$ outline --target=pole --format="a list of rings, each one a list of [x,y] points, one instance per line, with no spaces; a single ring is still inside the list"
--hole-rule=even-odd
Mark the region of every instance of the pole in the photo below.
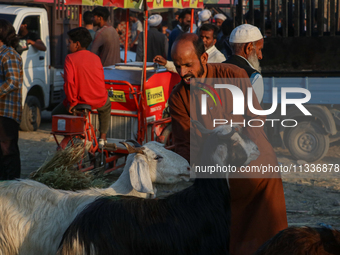
[[[79,20],[78,22],[80,23],[78,24],[80,28],[81,26],[82,28],[82,5],[80,5],[78,9],[79,15],[78,14]]]
[[[144,24],[145,22],[144,29],[144,49],[143,68],[143,81],[142,86],[141,107],[140,107],[142,115],[140,119],[141,119],[141,128],[142,132],[140,133],[142,134],[140,143],[142,144],[143,140],[144,141],[146,129],[146,125],[147,125],[145,117],[145,101],[144,103],[145,95],[146,79],[147,59],[147,41],[148,29],[147,31],[148,25],[148,14],[147,5],[145,4],[144,19],[145,19]],[[146,4],[146,1],[144,0],[144,1]]]
[[[192,7],[191,12],[191,21],[190,28],[190,32],[193,33],[193,29],[194,17],[194,10]]]
[[[126,29],[125,34],[126,32],[125,37],[125,46],[124,59],[124,63],[127,63],[127,54],[128,46],[128,42],[129,36],[128,38],[129,26],[129,9],[127,9],[126,18]]]

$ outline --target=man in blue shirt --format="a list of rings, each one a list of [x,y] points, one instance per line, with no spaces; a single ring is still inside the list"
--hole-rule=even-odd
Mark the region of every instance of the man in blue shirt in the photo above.
[[[179,23],[172,31],[169,37],[169,41],[167,58],[171,61],[171,49],[172,45],[178,36],[189,31],[191,19],[191,10],[187,9],[186,9],[182,11],[179,16]]]

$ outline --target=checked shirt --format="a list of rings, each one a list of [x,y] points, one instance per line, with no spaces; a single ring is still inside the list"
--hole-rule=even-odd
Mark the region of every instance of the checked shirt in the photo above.
[[[0,116],[5,117],[11,118],[20,123],[22,111],[22,85],[23,79],[22,60],[19,54],[11,47],[4,45],[0,47],[0,58],[1,62],[0,77]]]

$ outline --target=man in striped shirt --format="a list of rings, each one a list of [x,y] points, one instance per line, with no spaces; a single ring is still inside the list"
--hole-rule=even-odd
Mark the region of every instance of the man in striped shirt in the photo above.
[[[17,178],[20,178],[21,167],[20,162],[20,156],[18,144],[19,123],[21,119],[22,107],[21,103],[22,99],[22,83],[23,79],[22,60],[19,54],[14,49],[18,43],[19,40],[12,25],[7,21],[3,19],[0,19],[0,58],[1,62],[0,75],[0,180],[9,180]]]

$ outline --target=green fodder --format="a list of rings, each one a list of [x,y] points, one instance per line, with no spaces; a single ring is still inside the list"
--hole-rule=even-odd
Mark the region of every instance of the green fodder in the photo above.
[[[86,189],[92,187],[103,188],[108,186],[108,184],[105,180],[103,176],[94,175],[90,172],[83,173],[77,169],[77,165],[84,157],[84,153],[85,153],[83,144],[76,144],[75,146],[71,146],[66,148],[67,149],[57,151],[50,160],[48,160],[36,171],[32,173],[29,178],[42,183],[56,189],[71,190],[79,190]]]

